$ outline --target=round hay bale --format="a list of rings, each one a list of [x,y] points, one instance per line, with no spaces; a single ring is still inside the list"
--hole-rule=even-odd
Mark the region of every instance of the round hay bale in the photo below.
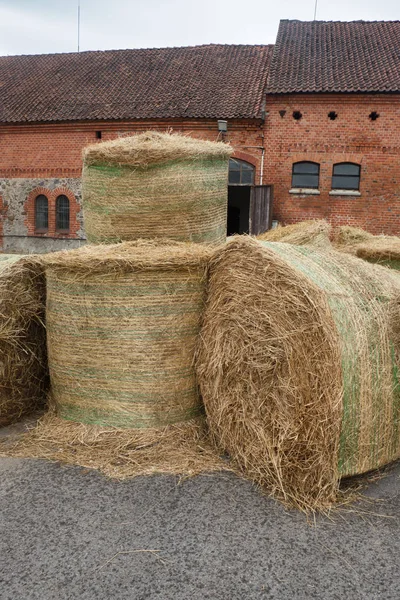
[[[374,238],[374,235],[363,229],[350,226],[338,226],[333,233],[333,244],[336,249],[345,252],[353,253],[354,248],[361,243],[365,243],[369,240]]]
[[[77,250],[48,255],[44,258],[47,283],[47,324],[49,363],[53,401],[59,417],[88,424],[138,429],[161,428],[173,423],[180,423],[194,419],[203,413],[198,392],[194,368],[194,349],[201,322],[205,290],[205,279],[209,250],[199,245],[139,241],[111,246],[88,246]]]
[[[304,245],[328,249],[331,245],[330,238],[331,226],[326,220],[309,220],[286,226],[279,226],[256,237],[261,241],[280,242],[289,243],[295,245]]]
[[[39,257],[25,257],[17,255],[0,255],[0,426],[6,426],[18,420],[23,416],[45,405],[48,386],[48,377],[46,343],[44,320],[45,298],[45,285],[44,276]]]
[[[108,243],[141,238],[168,238],[174,240],[210,244],[219,244],[225,241],[227,228],[228,161],[233,149],[226,143],[197,140],[186,136],[149,132],[89,146],[83,152],[84,164],[82,178],[85,231],[89,241],[95,243],[104,242]]]
[[[336,500],[340,478],[377,468],[400,456],[400,396],[398,347],[393,332],[400,312],[392,309],[400,291],[400,279],[397,273],[333,251],[327,252],[280,243],[261,243],[249,238],[235,238],[222,249],[217,251],[211,261],[209,291],[197,359],[197,374],[214,443],[229,453],[245,474],[288,503],[304,509],[325,507]]]
[[[377,236],[364,243],[359,244],[355,249],[355,255],[360,258],[369,262],[378,264],[382,266],[388,267],[393,269],[400,270],[400,238],[393,236]]]

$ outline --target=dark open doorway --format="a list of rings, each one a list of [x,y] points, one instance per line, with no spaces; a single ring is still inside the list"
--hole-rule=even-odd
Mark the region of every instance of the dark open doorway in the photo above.
[[[230,186],[228,188],[228,213],[227,232],[228,236],[236,234],[249,234],[250,205],[250,198],[251,186]]]
[[[250,212],[250,205],[251,187],[254,183],[254,166],[244,161],[237,159],[230,159],[229,164],[228,208],[228,217],[227,230],[228,236],[236,234],[249,234]]]
[[[228,203],[227,228],[227,235],[242,234],[258,235],[271,228],[272,210],[272,201],[273,197],[272,186],[262,185],[255,185],[254,181],[255,169],[253,165],[238,159],[230,159],[229,166]]]

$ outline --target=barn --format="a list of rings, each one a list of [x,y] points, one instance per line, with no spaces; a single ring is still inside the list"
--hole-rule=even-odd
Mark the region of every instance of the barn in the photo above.
[[[362,227],[374,233],[400,234],[400,22],[306,22],[286,20],[280,23],[275,45],[211,45],[177,48],[116,50],[61,54],[0,57],[0,248],[5,252],[46,252],[85,244],[81,197],[82,150],[86,145],[151,129],[180,132],[197,138],[228,141],[234,149],[229,172],[228,233],[257,233],[271,226],[272,220],[286,224],[312,218],[325,218],[334,225],[347,224]]]

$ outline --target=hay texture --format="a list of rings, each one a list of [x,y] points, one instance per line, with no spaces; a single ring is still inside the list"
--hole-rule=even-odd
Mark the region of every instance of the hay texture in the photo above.
[[[52,409],[37,424],[26,433],[18,437],[0,438],[0,456],[47,459],[98,470],[110,477],[120,479],[158,473],[165,473],[187,477],[206,472],[229,470],[226,462],[220,459],[208,440],[204,419],[195,419],[162,428],[140,430],[89,425],[69,421],[58,417]]]
[[[352,254],[366,261],[394,269],[400,270],[400,237],[394,236],[378,235],[376,236],[362,229],[346,226],[340,226],[334,231],[333,238],[333,245],[338,251]]]
[[[228,161],[233,149],[228,144],[193,139],[185,136],[165,133],[148,132],[89,146],[83,152],[84,167],[82,177],[85,230],[89,241],[94,243],[133,240],[140,238],[168,238],[172,240],[211,244],[224,243],[226,236],[227,219]]]
[[[290,243],[290,244],[303,246],[304,245],[328,249],[331,245],[330,240],[331,226],[326,220],[309,220],[286,226],[279,226],[264,233],[256,237],[259,241],[279,242]]]
[[[203,311],[206,270],[210,252],[202,246],[169,242],[138,241],[111,246],[86,247],[43,257],[47,279],[47,316],[49,359],[52,389],[49,412],[29,431],[22,436],[0,440],[0,455],[43,458],[100,470],[109,476],[121,479],[160,472],[188,476],[227,468],[210,444],[206,431],[204,414],[197,387],[194,368],[194,350]]]
[[[209,250],[199,245],[140,241],[108,246],[89,246],[76,250],[44,256],[47,285],[47,323],[49,364],[53,402],[59,416],[73,421],[111,427],[144,429],[159,428],[197,418],[202,412],[193,365],[195,342],[199,331],[205,295],[205,279]]]
[[[44,323],[45,295],[44,275],[40,263],[39,257],[24,257],[16,255],[0,255],[0,426],[8,425],[20,419],[23,415],[33,411],[40,406],[44,406],[48,382],[46,339]]]
[[[228,452],[243,472],[287,503],[304,509],[328,506],[336,500],[340,477],[366,472],[396,459],[400,453],[400,386],[398,378],[399,359],[394,326],[399,319],[399,311],[393,309],[400,287],[400,279],[396,273],[332,251],[327,252],[281,243],[261,243],[249,238],[234,238],[225,247],[215,253],[210,266],[209,294],[197,359],[198,378],[212,436],[218,447]]]
[[[333,245],[339,250],[345,249],[346,247],[351,249],[351,248],[367,241],[374,238],[373,234],[370,233],[360,228],[349,226],[340,226],[334,229],[333,236]]]
[[[379,264],[383,266],[398,270],[400,270],[400,238],[392,236],[377,236],[364,243],[359,244],[355,249],[356,256],[369,262]]]

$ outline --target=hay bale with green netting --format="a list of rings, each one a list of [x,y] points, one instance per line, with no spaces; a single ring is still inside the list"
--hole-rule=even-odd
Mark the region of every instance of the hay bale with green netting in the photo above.
[[[397,341],[400,319],[397,305],[400,289],[400,278],[397,273],[333,251],[327,252],[281,243],[261,243],[249,238],[235,238],[222,249],[216,251],[210,266],[209,293],[197,358],[197,373],[212,435],[217,447],[228,452],[244,473],[287,503],[304,509],[328,506],[336,500],[340,477],[368,472],[398,458],[400,454],[400,418],[399,345]]]
[[[45,405],[48,379],[45,327],[44,323],[45,291],[44,275],[38,257],[24,257],[17,255],[0,255],[0,426],[4,426],[19,420],[23,415]]]
[[[336,229],[334,233],[334,246],[339,251],[352,254],[366,261],[397,270],[400,270],[400,238],[396,236],[378,235],[374,235],[362,229],[346,226],[341,226]]]
[[[193,139],[187,136],[149,132],[88,146],[83,153],[82,187],[85,229],[88,240],[94,243],[105,242],[109,243],[140,238],[168,238],[174,240],[210,244],[216,244],[225,242],[227,227],[227,205],[228,161],[233,149],[228,144]]]
[[[303,246],[303,245],[317,247],[325,249],[331,247],[330,237],[331,229],[331,225],[325,220],[309,220],[285,226],[279,226],[274,229],[269,230],[256,237],[261,241],[280,242]]]
[[[361,228],[350,226],[345,225],[336,227],[333,233],[333,242],[334,246],[338,249],[351,248],[355,245],[366,242],[374,237],[373,234]]]
[[[205,298],[206,272],[210,251],[204,246],[174,242],[137,241],[108,246],[88,246],[78,249],[44,256],[47,284],[47,322],[49,365],[51,380],[51,410],[36,427],[12,446],[2,450],[8,455],[48,458],[99,469],[109,475],[121,478],[135,475],[162,472],[191,474],[222,468],[222,463],[209,446],[206,440],[204,410],[199,396],[194,367],[195,343],[199,332]]]

